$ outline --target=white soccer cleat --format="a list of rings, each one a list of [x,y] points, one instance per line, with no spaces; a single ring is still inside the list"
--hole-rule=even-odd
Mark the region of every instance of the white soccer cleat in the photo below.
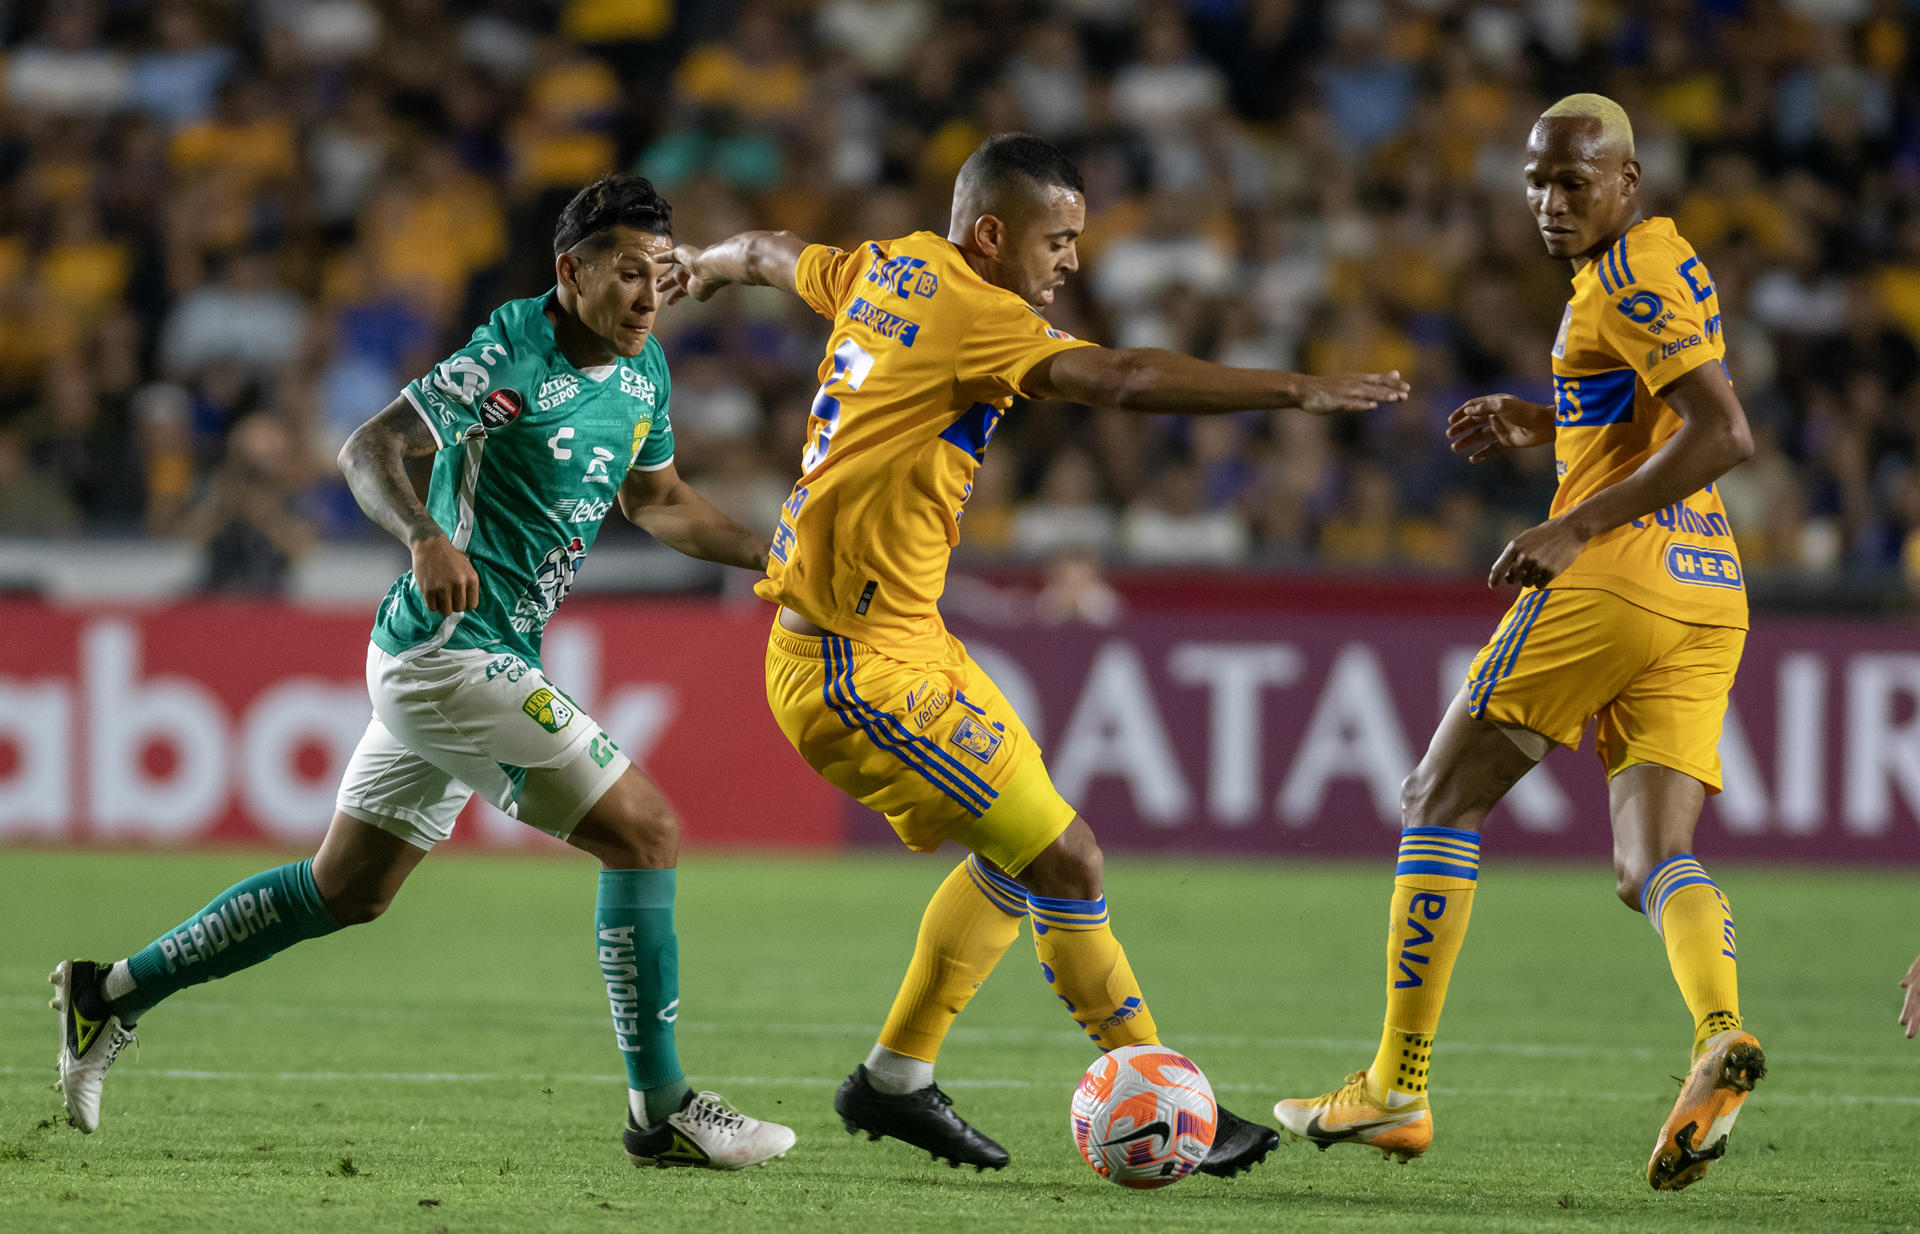
[[[60,1045],[57,1057],[58,1077],[69,1124],[85,1133],[93,1133],[99,1123],[102,1090],[106,1072],[128,1043],[137,1044],[137,1037],[107,1007],[100,986],[103,975],[101,966],[86,960],[62,961],[48,977],[56,990],[49,1004],[60,1016]]]
[[[740,1114],[715,1092],[703,1091],[691,1096],[683,1107],[663,1123],[643,1130],[636,1125],[630,1113],[622,1139],[628,1156],[635,1166],[682,1167],[735,1170],[785,1156],[797,1139],[792,1128]]]

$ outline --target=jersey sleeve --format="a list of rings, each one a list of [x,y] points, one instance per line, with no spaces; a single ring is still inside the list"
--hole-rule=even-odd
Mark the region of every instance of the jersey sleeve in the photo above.
[[[440,448],[445,449],[470,436],[497,431],[514,421],[525,407],[528,395],[524,382],[515,380],[517,365],[512,346],[493,330],[482,328],[467,345],[403,388],[403,395],[426,422]]]
[[[802,251],[796,267],[796,289],[803,300],[819,314],[829,318],[836,317],[852,295],[853,287],[862,263],[863,254],[859,251],[847,251],[819,244],[810,244]]]
[[[1630,265],[1623,262],[1618,244],[1600,259],[1602,297],[1597,328],[1601,340],[1635,370],[1650,391],[1657,392],[1700,365],[1723,359],[1725,350],[1714,289],[1703,263],[1690,251],[1659,246],[1626,255]]]
[[[1023,394],[1022,384],[1033,367],[1047,357],[1069,349],[1095,345],[1050,327],[1045,319],[1022,302],[997,295],[977,313],[962,338],[956,358],[956,381],[963,387],[982,394],[989,400]]]
[[[659,471],[674,462],[675,446],[669,408],[671,388],[671,382],[667,367],[663,362],[657,370],[661,386],[650,427],[637,443],[630,470],[645,471]]]

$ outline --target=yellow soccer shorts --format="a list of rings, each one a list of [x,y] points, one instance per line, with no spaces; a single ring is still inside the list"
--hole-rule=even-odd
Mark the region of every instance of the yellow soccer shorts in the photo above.
[[[1018,874],[1069,825],[1076,813],[1054,788],[1034,739],[991,680],[951,635],[940,660],[911,663],[892,659],[868,645],[836,635],[812,636],[790,632],[776,622],[769,636],[766,664],[767,697],[777,724],[806,762],[835,786],[885,817],[905,844],[914,851],[933,851],[946,841],[958,843],[1011,874]]]
[[[1744,629],[1690,624],[1658,614],[1604,590],[1572,588],[1525,592],[1503,618],[1491,641],[1476,656],[1467,674],[1466,703],[1470,714],[1496,724],[1526,728],[1577,750],[1589,718],[1595,720],[1596,750],[1610,777],[1638,762],[1666,766],[1702,781],[1711,795],[1721,789],[1721,766],[1717,748],[1728,697],[1745,643]]]

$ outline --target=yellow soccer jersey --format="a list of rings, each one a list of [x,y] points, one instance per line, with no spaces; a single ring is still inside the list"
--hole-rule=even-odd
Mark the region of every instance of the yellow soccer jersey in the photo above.
[[[1559,487],[1551,509],[1555,516],[1633,472],[1681,428],[1682,419],[1655,393],[1698,366],[1713,363],[1725,377],[1720,311],[1708,270],[1666,217],[1639,222],[1599,259],[1578,270],[1553,352],[1556,421],[1555,448]],[[1550,588],[1598,588],[1674,619],[1694,624],[1746,628],[1749,621],[1742,569],[1720,496],[1711,485],[1692,497],[1592,539],[1571,567],[1550,583]]]
[[[1002,415],[1035,363],[1064,349],[1088,345],[1054,329],[1016,293],[990,285],[968,266],[957,245],[925,231],[845,251],[814,244],[798,259],[797,289],[808,304],[835,322],[809,421],[801,475],[775,528],[767,578],[755,590],[831,632],[866,643],[897,659],[935,659],[945,652],[945,629],[936,609],[972,479]]]

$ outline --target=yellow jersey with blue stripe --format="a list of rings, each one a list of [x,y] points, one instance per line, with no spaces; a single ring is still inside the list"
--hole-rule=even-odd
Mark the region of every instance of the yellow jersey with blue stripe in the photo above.
[[[1682,420],[1658,393],[1686,373],[1711,362],[1725,379],[1721,318],[1714,285],[1703,262],[1666,217],[1640,221],[1600,257],[1574,273],[1574,294],[1566,308],[1553,352],[1558,490],[1551,510],[1554,516],[1634,472],[1681,427]],[[1747,628],[1749,618],[1741,565],[1720,495],[1710,485],[1684,500],[1596,537],[1548,589],[1595,588],[1609,592],[1682,623]]]
[[[775,528],[768,573],[755,591],[822,627],[903,660],[935,660],[947,655],[946,632],[936,608],[972,479],[1000,419],[1035,364],[1065,349],[1089,345],[1056,330],[1016,293],[988,284],[968,265],[956,244],[924,231],[847,250],[811,244],[801,253],[796,273],[797,292],[834,325],[809,420],[801,474]]]

